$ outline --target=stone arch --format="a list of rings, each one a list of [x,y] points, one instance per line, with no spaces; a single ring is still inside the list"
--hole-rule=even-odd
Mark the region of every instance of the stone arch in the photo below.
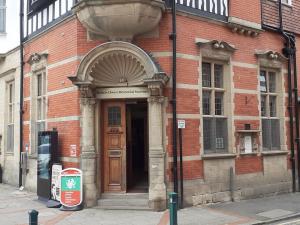
[[[166,75],[160,71],[159,67],[150,56],[143,50],[137,46],[127,42],[117,41],[112,42],[108,42],[94,48],[83,58],[79,66],[75,77],[70,78],[74,84],[88,84],[95,87],[141,86],[154,79],[157,80],[158,76],[164,80],[163,84],[167,79]]]

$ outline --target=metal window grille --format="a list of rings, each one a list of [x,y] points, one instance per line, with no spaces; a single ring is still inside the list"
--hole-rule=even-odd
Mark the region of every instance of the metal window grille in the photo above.
[[[270,117],[276,117],[276,96],[269,96],[269,105]]]
[[[261,95],[261,116],[266,116],[266,97],[267,96]]]
[[[214,86],[217,88],[223,88],[223,65],[217,64],[215,64],[214,67],[214,82],[215,82]]]
[[[224,93],[220,92],[216,92],[215,95],[215,115],[223,115],[223,97]]]
[[[280,123],[279,119],[262,119],[262,130],[263,146],[263,150],[265,151],[276,150],[280,150]]]
[[[203,91],[202,99],[202,103],[203,113],[205,115],[209,115],[210,113],[210,92],[208,91]]]
[[[109,107],[108,110],[108,125],[111,126],[120,126],[121,124],[121,108],[117,106],[112,106],[114,107]]]
[[[209,63],[202,63],[202,86],[205,87],[211,87],[211,64]]]
[[[227,118],[221,118],[211,117],[209,118],[203,118],[203,126],[204,152],[207,153],[223,153],[227,152],[228,147],[227,126]]]

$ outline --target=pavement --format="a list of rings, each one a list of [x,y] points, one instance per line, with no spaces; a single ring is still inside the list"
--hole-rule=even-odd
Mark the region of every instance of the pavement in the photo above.
[[[74,212],[67,212],[56,209],[47,208],[44,202],[37,200],[36,194],[25,190],[21,191],[15,187],[4,184],[0,184],[0,225],[23,225],[28,224],[29,218],[28,212],[33,209],[39,211],[38,225],[169,225],[169,215],[167,210],[164,212],[156,212],[137,210],[106,210],[95,207]],[[252,225],[257,224],[300,225],[300,193],[290,193],[268,197],[237,202],[222,203],[209,205],[185,208],[178,211],[178,225]]]

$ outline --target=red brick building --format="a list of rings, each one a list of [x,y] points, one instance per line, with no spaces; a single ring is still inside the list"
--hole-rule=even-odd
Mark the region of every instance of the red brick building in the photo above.
[[[37,131],[58,129],[60,160],[65,168],[72,167],[82,168],[84,180],[84,201],[87,206],[102,204],[114,198],[114,194],[131,193],[144,193],[150,208],[158,210],[166,207],[167,192],[173,190],[172,119],[172,40],[168,37],[172,31],[172,16],[169,2],[160,0],[132,1],[83,1],[56,0],[46,4],[40,0],[28,6],[24,47],[24,136],[23,145],[29,148],[29,171],[26,177],[26,188],[36,190],[37,140]],[[177,4],[177,71],[177,118],[186,122],[186,126],[183,130],[183,173],[184,203],[195,204],[243,199],[292,190],[291,154],[288,82],[288,59],[282,52],[285,40],[279,30],[280,24],[278,2],[271,0],[186,0],[178,0]],[[295,35],[296,45],[300,47],[298,21],[300,5],[298,1],[285,0],[283,6],[283,29]]]

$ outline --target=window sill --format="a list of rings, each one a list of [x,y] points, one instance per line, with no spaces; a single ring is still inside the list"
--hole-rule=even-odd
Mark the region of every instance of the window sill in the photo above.
[[[280,155],[288,154],[290,152],[286,151],[279,150],[275,151],[263,151],[260,153],[264,156]]]
[[[241,156],[256,155],[259,153],[257,152],[255,152],[247,153],[241,152],[240,155]]]
[[[28,154],[28,158],[31,159],[37,159],[37,154]]]
[[[215,154],[211,153],[213,154],[206,154],[202,155],[202,159],[208,159],[206,160],[215,159],[220,159],[235,158],[236,156],[236,154],[231,153]]]

